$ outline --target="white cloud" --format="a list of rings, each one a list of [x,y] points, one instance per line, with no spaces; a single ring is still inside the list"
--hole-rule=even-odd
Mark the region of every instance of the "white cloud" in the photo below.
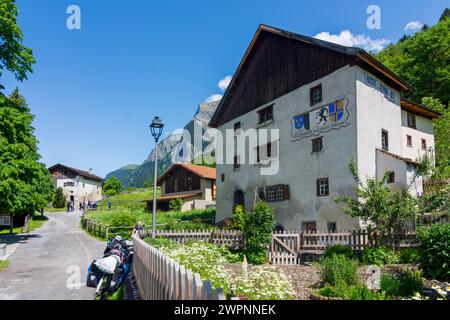
[[[233,78],[229,75],[226,76],[218,82],[218,86],[220,89],[220,90],[224,92],[226,90],[230,83],[232,79]]]
[[[379,52],[391,42],[386,39],[373,39],[368,36],[363,34],[357,35],[352,34],[349,30],[344,30],[338,35],[331,34],[328,32],[323,32],[319,33],[314,36],[315,38],[323,40],[350,47],[360,47],[368,51]]]
[[[218,94],[214,94],[210,96],[205,100],[205,103],[209,103],[221,100],[223,96],[224,95]]]
[[[407,24],[406,25],[404,29],[406,31],[414,31],[422,29],[423,25],[420,21],[412,21]]]

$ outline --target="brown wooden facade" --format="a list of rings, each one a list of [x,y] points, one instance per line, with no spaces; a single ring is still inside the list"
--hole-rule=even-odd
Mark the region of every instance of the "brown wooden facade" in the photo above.
[[[278,98],[300,87],[323,77],[347,65],[360,65],[370,72],[381,77],[385,82],[399,90],[407,89],[408,85],[393,74],[368,54],[361,49],[355,48],[350,48],[295,34],[282,30],[261,25],[234,76],[211,121],[210,126],[217,127]]]
[[[169,173],[165,179],[165,193],[168,194],[180,192],[184,192],[196,190],[200,190],[201,186],[201,178],[197,175],[190,171],[182,167],[175,167],[171,173]]]

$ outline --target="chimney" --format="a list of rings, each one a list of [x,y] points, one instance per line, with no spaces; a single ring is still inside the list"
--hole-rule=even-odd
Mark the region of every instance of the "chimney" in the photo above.
[[[88,172],[91,174],[92,174],[93,170],[92,168],[89,168]]]

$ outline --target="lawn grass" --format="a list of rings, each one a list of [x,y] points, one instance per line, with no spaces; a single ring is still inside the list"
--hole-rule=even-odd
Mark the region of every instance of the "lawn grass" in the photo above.
[[[41,227],[48,219],[48,217],[39,214],[34,216],[33,216],[29,224],[29,232],[33,231]],[[18,234],[22,233],[22,227],[15,227],[12,234]],[[0,234],[9,234],[10,232],[9,228],[7,229],[0,230]]]
[[[207,209],[205,210],[194,210],[186,212],[177,212],[173,211],[167,212],[157,212],[156,216],[157,226],[158,229],[162,229],[181,230],[181,229],[190,230],[210,229],[214,228],[213,224],[215,216],[215,209]],[[137,221],[141,221],[146,227],[151,227],[152,223],[152,214],[144,209],[117,208],[109,210],[88,211],[85,215],[86,218],[96,220],[105,225],[110,225],[115,215],[124,214],[124,213],[133,215]]]
[[[149,200],[153,198],[153,188],[138,189],[133,191],[127,191],[123,192],[111,197],[106,198],[98,203],[99,209],[108,208],[108,203],[110,200],[112,204],[112,208],[145,208],[146,206],[145,200]],[[161,195],[160,194],[160,188],[157,188],[157,196]]]
[[[9,266],[10,262],[9,260],[0,260],[0,272],[1,272],[7,268]]]

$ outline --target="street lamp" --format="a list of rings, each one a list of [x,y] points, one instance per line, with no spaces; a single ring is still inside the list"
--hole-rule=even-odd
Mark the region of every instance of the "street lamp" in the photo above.
[[[156,192],[157,186],[157,174],[158,152],[158,141],[162,134],[164,124],[159,117],[155,117],[150,127],[152,135],[155,140],[155,151],[154,170],[154,174],[153,197],[153,202],[152,225],[152,237],[155,238],[156,236],[156,204],[157,190]]]

